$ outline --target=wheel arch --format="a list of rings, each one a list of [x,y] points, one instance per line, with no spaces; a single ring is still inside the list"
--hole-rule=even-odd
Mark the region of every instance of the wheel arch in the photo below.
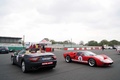
[[[22,58],[20,63],[22,66],[22,62],[25,60],[23,59]]]
[[[95,65],[93,66],[97,66],[97,61],[95,60],[97,59],[91,58],[88,59],[88,63],[89,65],[89,60],[92,59],[95,61]]]

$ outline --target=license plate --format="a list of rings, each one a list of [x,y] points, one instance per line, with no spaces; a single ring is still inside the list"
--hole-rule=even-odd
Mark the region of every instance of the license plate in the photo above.
[[[51,58],[52,57],[48,57],[46,58],[42,58],[42,60],[50,60]]]
[[[42,65],[46,65],[53,64],[53,62],[44,62],[46,63],[42,63]]]

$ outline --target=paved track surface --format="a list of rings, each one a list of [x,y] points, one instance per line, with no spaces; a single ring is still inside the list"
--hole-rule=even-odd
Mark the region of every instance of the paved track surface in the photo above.
[[[56,51],[54,52],[57,57],[57,61],[58,61],[56,68],[55,68],[51,70],[44,70],[32,71],[28,73],[22,73],[21,68],[15,65],[12,65],[10,59],[10,54],[0,54],[0,80],[120,80],[120,55],[114,50],[103,50],[105,51],[97,50],[93,50],[91,51],[98,53],[96,54],[101,54],[103,53],[107,55],[113,59],[114,60],[114,64],[112,66],[108,67],[91,67],[86,64],[76,63],[74,62],[70,63],[66,63],[63,57],[63,53],[66,52],[70,52],[68,51],[58,50],[54,50]]]

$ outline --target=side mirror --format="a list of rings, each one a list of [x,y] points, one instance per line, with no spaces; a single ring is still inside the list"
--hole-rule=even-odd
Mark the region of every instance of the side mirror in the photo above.
[[[18,52],[14,52],[14,55],[18,55]]]

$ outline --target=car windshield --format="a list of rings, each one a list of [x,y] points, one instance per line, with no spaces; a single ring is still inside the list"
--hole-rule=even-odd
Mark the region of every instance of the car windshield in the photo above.
[[[84,54],[86,55],[84,56],[95,56],[96,54],[92,52],[88,51],[87,50]]]

